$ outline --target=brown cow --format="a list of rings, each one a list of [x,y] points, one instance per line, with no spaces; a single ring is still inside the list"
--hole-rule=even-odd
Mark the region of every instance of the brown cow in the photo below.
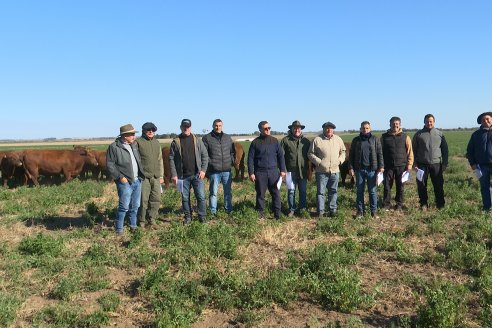
[[[86,146],[74,145],[74,150],[85,150],[92,153],[96,159],[98,165],[94,165],[89,163],[84,164],[80,177],[84,179],[88,177],[89,170],[92,174],[92,178],[99,180],[103,175],[107,177],[110,175],[107,173],[106,158],[106,151],[98,151]]]
[[[351,145],[352,144],[348,142],[344,142],[344,144],[346,148],[346,157],[344,162],[339,166],[340,170],[340,181],[343,186],[345,186],[345,180],[348,174],[349,168],[349,161],[350,157],[349,157]],[[350,184],[352,187],[355,183],[353,175],[352,177],[351,175]]]
[[[22,158],[22,151],[5,151],[0,153],[0,167],[2,175],[3,182],[3,186],[7,187],[8,182],[11,178],[15,176],[21,180],[23,180],[19,182],[23,185],[27,183],[27,179],[25,177],[25,172],[23,167]]]
[[[170,146],[166,146],[162,148],[162,157],[164,169],[164,180],[166,190],[168,188],[171,181],[170,162],[169,158],[170,150]]]
[[[84,164],[98,165],[96,159],[92,153],[82,148],[71,150],[25,150],[23,156],[23,161],[26,172],[35,185],[39,185],[38,178],[40,174],[50,176],[59,174],[63,174],[67,183],[69,181],[74,177],[78,176],[82,171]]]
[[[235,151],[235,159],[234,163],[235,173],[235,181],[240,181],[244,180],[245,162],[244,164],[245,158],[245,153],[242,144],[236,142],[234,143]]]

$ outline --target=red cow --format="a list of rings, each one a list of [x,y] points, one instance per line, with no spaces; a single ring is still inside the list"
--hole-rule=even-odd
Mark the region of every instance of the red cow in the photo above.
[[[244,179],[245,163],[244,164],[245,158],[245,153],[242,144],[235,142],[234,145],[236,154],[235,155],[235,160],[234,164],[235,172],[235,181],[239,181]]]
[[[346,157],[344,162],[339,166],[340,170],[340,181],[342,185],[345,185],[345,180],[348,174],[349,168],[349,157],[351,145],[352,144],[348,142],[344,142],[346,149]],[[351,186],[355,185],[354,177],[351,177],[350,182]]]
[[[170,152],[170,146],[166,146],[162,148],[162,157],[164,169],[164,181],[166,189],[168,188],[171,181],[170,162],[169,158]]]
[[[96,159],[92,153],[82,148],[78,148],[73,150],[25,150],[23,156],[23,161],[26,173],[35,185],[39,185],[38,178],[40,174],[51,176],[59,174],[63,174],[67,183],[69,181],[74,177],[78,176],[82,171],[84,164],[94,165],[94,166],[98,165]]]
[[[27,184],[27,179],[25,178],[23,164],[21,159],[22,157],[22,151],[6,151],[0,153],[0,167],[2,175],[3,182],[3,186],[7,188],[8,181],[14,176],[18,177],[22,180],[21,184]]]
[[[95,157],[98,164],[98,166],[92,168],[92,172],[93,176],[94,177],[98,180],[104,175],[108,179],[109,175],[107,171],[107,166],[106,162],[107,160],[106,155],[106,151],[93,151],[93,153]]]

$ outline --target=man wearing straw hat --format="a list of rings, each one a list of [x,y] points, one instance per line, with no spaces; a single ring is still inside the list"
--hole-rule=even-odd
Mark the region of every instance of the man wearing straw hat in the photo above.
[[[135,135],[136,131],[131,124],[127,124],[120,127],[120,133],[116,140],[108,147],[107,154],[107,169],[111,177],[115,182],[117,189],[119,200],[115,224],[115,229],[118,236],[123,234],[124,219],[127,213],[129,214],[131,233],[137,230],[137,211],[140,206],[141,188],[141,179],[143,175],[139,152],[135,142]]]

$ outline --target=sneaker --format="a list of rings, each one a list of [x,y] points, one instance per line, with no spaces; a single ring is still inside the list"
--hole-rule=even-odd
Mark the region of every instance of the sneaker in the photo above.
[[[264,220],[265,218],[264,213],[262,212],[258,212],[258,219],[260,220]]]
[[[138,223],[139,228],[140,227],[141,228],[145,228],[145,222],[141,221]]]
[[[336,217],[337,213],[336,211],[330,211],[328,215],[328,217],[332,218],[335,217]]]
[[[130,227],[130,233],[132,233],[132,234],[137,232],[138,228],[137,230],[137,227]]]
[[[426,205],[422,205],[421,208],[422,213],[423,212],[427,212],[428,208],[428,206]]]
[[[364,216],[363,212],[357,211],[356,216],[355,214],[355,219],[362,219]]]
[[[185,218],[183,222],[184,225],[190,224],[191,222],[191,218]]]
[[[374,219],[379,219],[379,215],[378,217],[377,212],[371,212],[371,217]]]
[[[391,210],[391,206],[389,205],[384,205],[383,207],[384,211],[388,212],[389,211]]]
[[[395,207],[395,211],[401,212],[402,210],[403,212],[403,207],[400,205],[396,205]]]
[[[295,216],[295,212],[291,210],[288,214],[288,217],[294,217]]]
[[[320,219],[322,219],[324,216],[324,212],[319,212],[321,213],[318,213],[317,217]]]

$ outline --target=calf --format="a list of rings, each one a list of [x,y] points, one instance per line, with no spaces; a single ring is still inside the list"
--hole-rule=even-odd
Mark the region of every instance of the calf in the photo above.
[[[3,186],[7,187],[8,182],[12,177],[16,176],[22,180],[20,183],[24,185],[27,183],[27,179],[25,177],[22,159],[22,151],[4,151],[6,152],[1,152],[0,157],[0,167],[2,175],[3,182]]]
[[[170,152],[170,147],[166,146],[162,148],[162,157],[164,169],[164,180],[166,190],[168,188],[171,181],[170,162],[169,156]]]
[[[234,164],[235,172],[235,176],[234,180],[237,181],[244,180],[245,162],[244,164],[245,158],[245,153],[242,144],[241,144],[237,142],[234,143],[235,151],[235,157]]]

